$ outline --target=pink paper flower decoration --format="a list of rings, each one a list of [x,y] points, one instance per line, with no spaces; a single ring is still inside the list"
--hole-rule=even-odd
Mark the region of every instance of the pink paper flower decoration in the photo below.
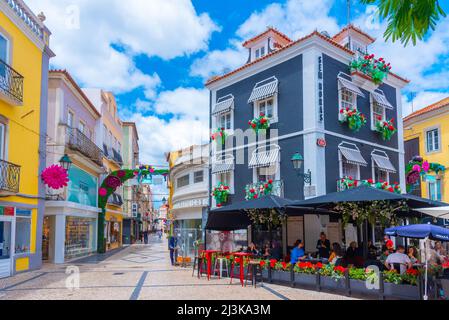
[[[154,167],[153,169],[152,167],[149,171],[151,172],[149,173],[154,173],[155,171]]]
[[[126,173],[125,171],[121,170],[119,171],[118,171],[117,175],[120,179],[121,178],[125,177]]]
[[[57,190],[67,186],[69,181],[68,174],[66,170],[61,166],[57,165],[52,165],[44,170],[41,175],[41,177],[43,181],[46,185],[52,189]]]
[[[107,194],[107,189],[103,188],[100,188],[99,190],[99,194],[101,197],[105,197]]]
[[[138,171],[134,171],[134,176],[136,176],[140,173]]]
[[[116,189],[122,185],[122,183],[120,179],[118,177],[114,176],[110,176],[108,177],[107,177],[105,182],[107,187],[109,188]]]
[[[430,165],[428,161],[425,161],[422,166],[423,171],[427,173],[429,171],[430,167]]]
[[[414,165],[413,167],[413,171],[418,172],[420,172],[421,171],[421,167],[418,165]]]

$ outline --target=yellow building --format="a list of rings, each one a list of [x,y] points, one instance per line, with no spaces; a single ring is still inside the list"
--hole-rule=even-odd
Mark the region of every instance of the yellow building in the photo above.
[[[113,93],[97,89],[82,89],[101,114],[101,118],[98,124],[97,132],[102,132],[102,134],[98,134],[96,141],[97,145],[102,146],[104,155],[103,161],[103,165],[107,173],[102,177],[100,185],[109,173],[122,169],[123,163],[122,151],[123,141],[123,125],[118,115],[117,104]],[[122,247],[123,243],[123,220],[124,216],[123,207],[123,187],[121,187],[114,194],[109,197],[106,209],[104,232],[106,248],[103,248],[107,251]],[[100,248],[99,252],[104,251]],[[99,238],[99,243],[102,243]]]
[[[16,0],[10,5],[11,1],[0,1],[0,278],[19,272],[41,267],[42,224],[43,222],[45,189],[39,177],[46,164],[45,156],[46,136],[48,70],[49,60],[54,55],[49,48],[50,31],[44,25],[45,18],[43,14],[36,16],[22,0]]]
[[[404,120],[404,132],[406,159],[407,162],[413,160],[414,157],[419,156],[430,164],[430,170],[426,173],[414,184],[409,183],[408,187],[409,191],[426,198],[448,202],[449,200],[449,185],[447,179],[445,179],[444,170],[436,170],[439,168],[449,168],[449,97],[415,112],[408,116]]]
[[[173,205],[174,185],[174,181],[172,181],[170,174],[169,174],[167,178],[167,188],[169,193],[169,197],[167,201],[168,209],[168,213],[167,215],[169,220],[172,221],[174,220],[173,209]],[[166,161],[168,161],[170,173],[175,164],[176,160],[182,155],[182,150],[178,150],[180,151],[175,151],[167,153],[166,154]],[[170,230],[170,234],[174,233],[173,232],[173,225],[172,223]]]

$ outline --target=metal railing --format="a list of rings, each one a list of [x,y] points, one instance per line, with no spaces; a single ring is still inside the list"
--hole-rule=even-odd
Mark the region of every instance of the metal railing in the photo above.
[[[20,173],[21,167],[3,160],[0,160],[0,191],[5,191],[13,193],[19,193],[20,177]]]
[[[272,195],[280,197],[284,197],[284,181],[282,180],[275,180],[277,181],[273,181],[273,188],[271,194]],[[248,189],[252,189],[259,190],[260,186],[266,184],[266,182],[260,182],[256,183],[248,184],[247,187]]]
[[[4,61],[0,59],[0,90],[10,99],[14,100],[19,104],[23,104],[23,89],[24,77],[16,71]]]
[[[101,149],[78,129],[68,128],[68,147],[73,150],[78,151],[100,166],[102,165],[103,153]]]

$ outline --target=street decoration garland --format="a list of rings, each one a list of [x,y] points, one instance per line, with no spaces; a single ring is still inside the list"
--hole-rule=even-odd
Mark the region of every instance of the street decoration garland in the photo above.
[[[251,209],[246,211],[248,216],[254,225],[260,225],[258,226],[264,225],[269,227],[270,229],[278,227],[284,223],[287,216],[284,212],[274,209]]]
[[[365,125],[366,125],[367,121],[365,115],[357,110],[356,108],[350,109],[352,108],[346,107],[348,108],[341,108],[340,112],[341,116],[341,118],[340,123],[345,124],[343,123],[347,123],[350,130],[357,132]]]
[[[268,130],[270,127],[270,122],[267,116],[263,113],[261,113],[260,116],[253,119],[248,122],[249,126],[254,130],[257,135],[260,130]]]
[[[53,165],[51,166],[46,168],[41,174],[41,178],[45,185],[52,189],[57,190],[67,187],[69,180],[68,171],[61,166],[59,165]]]
[[[374,179],[369,179],[360,181],[356,180],[351,177],[345,177],[339,181],[339,186],[341,191],[347,190],[363,186],[367,186],[382,190],[388,191],[392,193],[402,194],[402,190],[398,182],[396,182],[392,185],[387,182],[383,181],[374,182]]]
[[[357,59],[353,60],[350,64],[351,71],[359,71],[368,76],[371,77],[373,82],[377,85],[381,85],[390,72],[392,68],[390,63],[386,63],[386,61],[382,58],[376,59],[374,54],[370,55],[366,55]]]
[[[260,182],[254,185],[247,185],[245,189],[246,193],[246,195],[245,199],[248,200],[254,200],[259,198],[263,196],[270,195],[273,191],[273,180],[269,179],[271,180],[269,180],[265,182]]]
[[[407,191],[408,193],[412,192],[413,186],[419,182],[421,178],[429,173],[433,172],[438,175],[444,174],[446,170],[445,166],[438,163],[430,163],[426,161],[420,156],[416,156],[407,164],[405,172],[406,174]]]
[[[223,204],[227,203],[229,194],[230,194],[230,187],[225,184],[220,182],[213,190],[212,195],[216,201],[217,207],[219,208],[223,206]]]
[[[391,119],[383,122],[381,117],[378,117],[377,121],[376,122],[376,130],[381,136],[384,141],[390,141],[393,136],[397,131],[397,130],[394,125],[394,119]]]
[[[218,141],[218,139],[222,139],[221,140],[222,145],[224,145],[226,141],[227,137],[227,134],[225,128],[219,128],[211,135],[211,139],[214,141]]]

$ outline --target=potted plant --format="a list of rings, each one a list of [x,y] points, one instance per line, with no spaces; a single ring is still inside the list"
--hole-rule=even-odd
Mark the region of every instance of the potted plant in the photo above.
[[[248,122],[249,126],[254,130],[257,135],[260,130],[268,130],[270,127],[270,122],[268,117],[263,113],[261,113],[260,116],[253,119]]]
[[[287,263],[283,261],[279,261],[274,264],[274,267],[271,271],[271,280],[277,282],[287,283],[291,282],[291,263]]]
[[[321,288],[332,290],[344,290],[346,287],[345,280],[345,276],[346,268],[339,266],[334,266],[330,264],[324,266],[320,270],[320,284]]]
[[[213,190],[211,195],[213,196],[216,201],[217,207],[219,208],[223,206],[223,204],[227,203],[230,192],[230,187],[225,184],[220,182]]]
[[[391,70],[391,64],[386,62],[383,58],[376,59],[374,54],[366,55],[353,60],[350,64],[350,68],[352,73],[353,79],[358,76],[359,73],[366,76],[374,85],[378,86],[384,82]]]
[[[317,274],[323,266],[321,263],[314,264],[310,262],[298,262],[294,267],[294,284],[297,285],[315,286],[317,282]]]
[[[365,115],[357,110],[356,108],[351,109],[348,107],[346,108],[342,108],[340,111],[340,123],[345,124],[343,123],[347,123],[349,129],[355,132],[358,132],[367,122]]]
[[[401,275],[395,270],[386,271],[383,273],[384,281],[384,295],[387,296],[401,298],[405,299],[420,300],[420,291],[418,286],[417,286],[419,274],[419,271],[412,269],[407,271],[405,275]]]
[[[376,127],[375,131],[379,133],[384,141],[390,141],[395,133],[397,132],[397,130],[394,125],[394,119],[391,119],[387,121],[382,121],[382,120],[379,116],[376,123]]]
[[[217,140],[221,139],[222,146],[223,145],[225,144],[227,138],[227,134],[225,128],[219,128],[211,135],[211,139],[214,141],[219,141]]]

